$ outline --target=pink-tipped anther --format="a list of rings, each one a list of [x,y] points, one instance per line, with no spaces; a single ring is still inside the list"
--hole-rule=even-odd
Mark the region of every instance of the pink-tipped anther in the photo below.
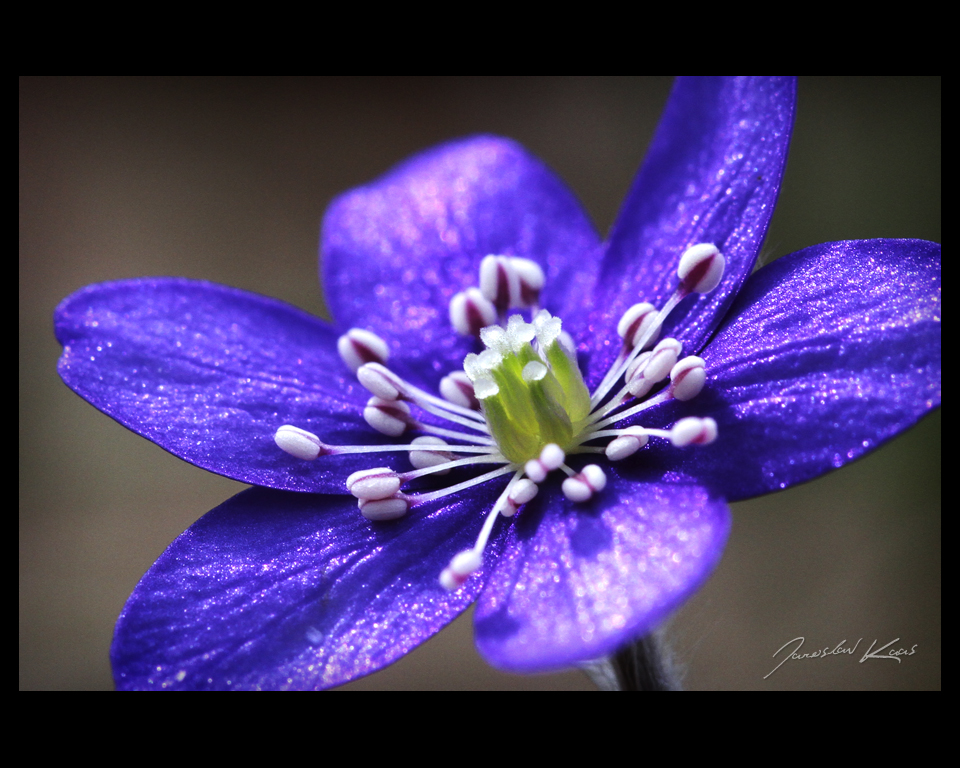
[[[535,483],[540,483],[544,481],[549,473],[562,465],[565,459],[565,453],[558,445],[551,443],[544,446],[539,457],[528,461],[525,466],[525,474]]]
[[[648,393],[653,386],[666,378],[676,362],[682,345],[674,338],[667,338],[658,343],[649,355],[641,355],[628,369],[626,376],[626,382],[629,392],[635,397],[641,397]]]
[[[488,255],[481,261],[479,273],[480,283],[480,290],[485,298],[489,300],[500,314],[505,314],[510,307],[519,307],[521,298],[520,277],[510,258],[505,256]]]
[[[706,377],[704,360],[696,356],[689,356],[676,363],[670,371],[671,387],[670,391],[675,399],[682,401],[687,401],[697,396],[703,389]]]
[[[463,370],[453,372],[442,379],[439,386],[440,393],[445,400],[461,407],[476,410],[480,410],[479,402],[475,395],[474,386],[467,374]]]
[[[681,281],[680,290],[686,293],[706,293],[713,290],[719,283],[722,278],[725,267],[725,259],[714,244],[702,243],[688,248],[682,255],[678,269],[678,275]]]
[[[383,434],[394,437],[401,435],[406,430],[410,420],[410,408],[402,401],[391,401],[376,397],[372,397],[368,401],[363,413],[365,421],[373,428]]]
[[[441,585],[449,591],[453,591],[460,587],[482,564],[482,556],[473,549],[460,552],[452,559],[449,566],[441,573],[440,580]]]
[[[395,497],[379,500],[365,500],[361,499],[358,503],[361,514],[366,518],[372,521],[385,521],[397,519],[405,515],[408,509],[408,503],[406,499],[402,497]]]
[[[500,511],[504,517],[512,517],[517,511],[519,507],[533,499],[538,494],[538,488],[537,484],[527,478],[522,478],[515,483],[508,494],[506,501],[503,507]]]
[[[384,400],[391,401],[399,399],[402,395],[402,385],[399,379],[380,363],[366,363],[356,371],[359,382],[374,395]]]
[[[565,479],[562,485],[562,491],[567,498],[575,502],[584,502],[588,500],[596,493],[602,491],[606,484],[606,475],[598,465],[588,465],[579,473]]]
[[[540,265],[530,259],[511,257],[508,262],[517,275],[519,286],[519,302],[510,306],[524,308],[538,305],[540,293],[545,283],[545,275]]]
[[[658,310],[650,303],[639,303],[630,307],[621,318],[617,327],[617,332],[624,341],[624,345],[628,350],[635,348],[642,340],[645,347],[653,343],[659,335],[659,327],[655,325],[658,317]]]
[[[605,453],[608,458],[612,461],[618,461],[628,457],[634,454],[648,442],[649,438],[644,428],[639,426],[634,426],[623,429],[623,434],[613,440],[606,446]]]
[[[374,468],[351,473],[346,482],[346,486],[350,493],[360,500],[383,500],[391,497],[399,490],[401,483],[399,475],[390,468]]]
[[[389,359],[389,350],[386,343],[377,335],[364,329],[354,328],[339,338],[337,346],[339,354],[344,362],[353,372],[357,372],[362,365],[373,362],[383,364]]]
[[[283,425],[277,431],[274,437],[276,445],[287,453],[301,460],[313,460],[319,456],[328,454],[330,451],[315,434],[291,425]]]
[[[677,422],[670,431],[670,440],[676,446],[680,447],[690,445],[705,445],[711,443],[716,439],[718,432],[717,424],[713,418],[688,417]]]
[[[409,457],[411,464],[418,469],[438,466],[455,460],[456,455],[447,451],[439,450],[439,447],[450,445],[441,438],[433,436],[421,436],[411,440],[411,445],[422,446],[423,450],[410,451]],[[449,473],[450,469],[442,469],[432,474],[444,475]]]
[[[495,324],[497,320],[497,311],[494,305],[476,288],[471,288],[456,294],[451,300],[449,307],[449,314],[451,323],[459,335],[479,337],[481,330],[486,327]]]

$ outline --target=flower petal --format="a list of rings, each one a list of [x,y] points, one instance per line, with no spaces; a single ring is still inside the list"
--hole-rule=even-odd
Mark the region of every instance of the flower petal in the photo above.
[[[712,416],[719,424],[719,438],[712,445],[682,452],[672,448],[650,453],[648,471],[657,474],[668,467],[692,481],[703,483],[730,500],[747,498],[807,481],[859,457],[909,427],[941,402],[940,245],[917,240],[874,240],[831,243],[815,246],[782,258],[752,276],[719,333],[702,354],[709,377],[704,393],[684,406],[699,414]],[[651,418],[667,422],[679,414],[664,408]]]
[[[449,301],[455,293],[477,285],[480,259],[491,253],[528,257],[542,264],[553,303],[563,304],[565,292],[583,290],[591,280],[590,260],[599,247],[599,238],[574,196],[552,172],[513,141],[492,137],[477,137],[441,146],[418,155],[375,182],[338,198],[329,208],[323,225],[322,270],[324,287],[334,320],[343,328],[356,326],[374,331],[391,345],[391,368],[419,383],[433,385],[451,370],[460,368],[466,354],[474,350],[472,342],[453,333],[448,316]]]
[[[661,306],[679,284],[675,273],[684,249],[702,241],[716,244],[727,259],[722,283],[711,293],[687,298],[670,317],[665,335],[675,335],[691,355],[703,346],[753,267],[777,199],[793,125],[796,96],[795,81],[781,78],[680,78],[675,85],[653,141],[612,232],[594,298],[595,327],[612,327],[608,317],[618,318],[634,302],[649,301]],[[594,371],[610,363],[606,358],[616,353],[616,344],[605,350],[602,345],[610,338],[594,338],[593,347],[600,354]]]
[[[478,603],[475,619],[477,646],[490,663],[506,671],[527,672],[555,669],[603,656],[652,629],[702,583],[718,561],[730,527],[729,511],[725,504],[701,487],[663,484],[633,484],[608,471],[610,481],[603,492],[588,504],[572,504],[554,489],[541,504],[540,497],[523,509],[511,527],[502,557]]]
[[[192,464],[243,482],[291,490],[344,493],[344,480],[351,471],[370,466],[368,457],[328,456],[309,463],[288,456],[273,443],[276,428],[288,423],[313,432],[329,443],[388,442],[362,422],[362,407],[369,395],[342,364],[336,351],[336,335],[329,324],[281,302],[226,287],[179,279],[142,279],[90,286],[65,299],[55,313],[56,334],[64,349],[58,368],[62,379],[78,394],[124,425]]]
[[[458,550],[471,546],[481,521],[473,513],[494,500],[501,487],[479,489],[468,498],[443,505],[437,502],[391,523],[372,523],[361,517],[352,499],[249,488],[207,514],[176,539],[146,574],[129,599],[117,623],[111,657],[118,689],[318,689],[341,684],[391,664],[442,628],[473,602],[485,579],[479,571],[457,593],[447,593],[438,583],[439,574]],[[487,554],[496,558],[502,543],[502,534],[495,534]]]

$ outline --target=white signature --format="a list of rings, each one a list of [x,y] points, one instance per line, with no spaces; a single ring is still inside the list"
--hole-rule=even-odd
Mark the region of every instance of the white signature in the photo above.
[[[774,668],[762,679],[767,679],[788,661],[819,658],[825,658],[831,656],[848,655],[853,656],[864,638],[859,638],[852,647],[846,647],[846,638],[832,648],[829,646],[809,652],[799,653],[805,642],[805,638],[801,636],[787,642],[772,655],[775,659],[779,654],[790,646],[795,645]],[[887,650],[901,639],[898,637],[875,650],[878,641],[874,640],[859,661],[862,665],[867,659],[891,659],[900,663],[903,656],[913,656],[918,645],[914,644],[910,649],[902,648]]]

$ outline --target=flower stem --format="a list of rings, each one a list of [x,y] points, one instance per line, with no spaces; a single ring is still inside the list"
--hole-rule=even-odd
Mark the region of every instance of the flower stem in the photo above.
[[[583,670],[601,690],[616,691],[678,691],[682,689],[677,671],[673,663],[672,656],[660,632],[653,632],[618,650],[612,655],[584,665]]]

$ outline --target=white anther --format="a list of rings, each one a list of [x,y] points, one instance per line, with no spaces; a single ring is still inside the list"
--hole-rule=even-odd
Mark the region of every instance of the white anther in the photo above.
[[[476,379],[473,383],[475,396],[479,402],[495,396],[500,392],[499,387],[493,379],[485,376]]]
[[[614,439],[606,446],[605,453],[608,459],[612,461],[618,461],[628,457],[634,454],[648,442],[649,438],[644,427],[634,426],[624,429],[622,435]]]
[[[374,362],[383,364],[389,359],[389,350],[387,344],[377,335],[364,329],[354,328],[338,339],[337,347],[340,355],[345,364],[355,373],[363,364]]]
[[[291,425],[282,425],[275,434],[275,442],[279,448],[298,459],[307,460],[316,459],[321,453],[323,445],[317,435],[307,431]]]
[[[531,260],[512,256],[509,261],[517,275],[519,283],[519,297],[520,303],[511,306],[528,307],[534,306],[539,303],[539,295],[545,283],[545,275],[540,265]]]
[[[659,337],[660,327],[653,328],[659,313],[651,303],[638,303],[629,308],[620,319],[617,327],[617,331],[627,347],[632,349],[653,329],[650,337],[644,345],[646,347],[651,345]]]
[[[626,379],[629,392],[636,397],[642,397],[657,383],[667,378],[671,370],[676,364],[681,345],[676,339],[668,338],[659,342],[648,356],[641,355],[629,368]],[[643,363],[640,362],[643,357]]]
[[[368,363],[361,366],[357,371],[357,376],[360,383],[374,395],[384,400],[393,401],[398,399],[402,395],[398,380],[388,369],[377,363]]]
[[[705,370],[705,363],[702,358],[695,356],[689,356],[679,361],[671,370],[670,374],[671,384],[671,392],[674,398],[681,401],[686,401],[692,399],[702,391],[706,379]]]
[[[690,445],[703,445],[711,443],[717,438],[718,429],[715,420],[711,418],[687,417],[677,422],[670,431],[670,440],[676,446],[680,447]]]
[[[531,361],[525,365],[521,373],[523,380],[529,383],[542,380],[546,376],[548,369],[544,364],[538,361]]]
[[[393,470],[389,468],[373,468],[352,473],[347,479],[346,486],[352,495],[362,500],[382,500],[391,497],[399,490],[401,483],[399,475]]]
[[[529,460],[525,466],[525,471],[528,477],[535,483],[539,483],[544,481],[549,473],[562,465],[566,457],[564,452],[557,444],[551,443],[543,447],[539,458]]]
[[[363,413],[365,421],[377,431],[392,437],[396,437],[402,434],[406,429],[408,424],[410,411],[409,407],[403,401],[391,401],[376,397],[372,397],[368,401]]]
[[[542,309],[533,317],[532,322],[539,347],[543,352],[555,341],[561,336],[566,335],[569,339],[569,335],[562,330],[562,323],[559,317],[554,317],[546,310]]]
[[[477,336],[484,327],[497,323],[497,311],[493,304],[476,288],[470,288],[465,291],[456,294],[451,300],[449,307],[449,316],[452,325],[459,334],[467,336]]]
[[[378,500],[365,500],[361,499],[358,503],[361,514],[366,518],[373,521],[385,521],[397,519],[405,515],[408,509],[408,504],[407,500],[401,497],[397,497]]]
[[[725,259],[714,244],[702,243],[688,248],[682,256],[677,272],[681,282],[681,288],[688,292],[705,293],[713,290],[719,283],[722,278],[725,267]]]
[[[439,387],[440,392],[444,399],[458,406],[475,410],[479,410],[479,403],[475,395],[473,385],[464,371],[456,371],[442,378]]]
[[[479,274],[481,292],[502,313],[511,307],[518,307],[521,296],[520,289],[520,277],[510,258],[504,256],[488,255],[481,261]]]
[[[583,502],[588,500],[596,493],[602,491],[606,484],[606,475],[598,465],[588,465],[579,473],[564,480],[562,490],[565,496],[573,502]]]
[[[482,556],[473,549],[460,552],[452,559],[449,566],[441,573],[440,580],[441,585],[449,591],[453,591],[460,587],[482,564]]]
[[[482,556],[473,549],[469,549],[459,553],[452,558],[449,567],[454,574],[462,576],[468,576],[477,571],[480,567],[482,563]]]
[[[501,510],[501,514],[505,517],[511,517],[516,514],[519,507],[533,499],[538,494],[538,486],[534,482],[527,478],[522,478],[514,484],[509,494],[506,502],[504,506]]]
[[[410,452],[409,457],[411,464],[418,469],[437,466],[455,460],[455,454],[434,449],[432,450],[419,450]],[[420,436],[411,441],[411,445],[426,446],[449,446],[447,442],[441,438],[432,436]],[[444,475],[449,473],[449,468],[433,473],[437,475]]]

